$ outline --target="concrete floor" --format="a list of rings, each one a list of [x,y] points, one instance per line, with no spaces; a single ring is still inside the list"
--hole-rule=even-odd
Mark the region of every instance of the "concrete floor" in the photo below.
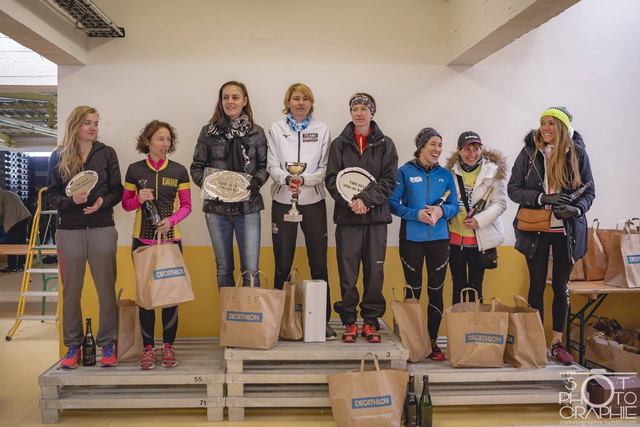
[[[58,360],[58,333],[54,322],[22,322],[12,341],[0,340],[0,427],[42,425],[39,406],[40,390],[37,377]],[[434,425],[468,427],[534,425],[561,425],[562,419],[558,413],[559,405],[511,405],[507,406],[461,407],[437,407],[434,411]],[[61,416],[61,424],[91,426],[135,426],[146,425],[175,427],[188,424],[217,425],[206,421],[206,411],[199,409],[177,409],[155,410],[110,409],[106,410],[63,410]],[[225,422],[224,424],[261,427],[279,426],[290,427],[303,425],[321,427],[335,426],[330,411],[317,409],[302,410],[290,409],[278,409],[262,410],[251,409],[246,411],[246,421],[235,423]],[[17,273],[0,275],[0,333],[3,337],[13,325],[22,275]]]

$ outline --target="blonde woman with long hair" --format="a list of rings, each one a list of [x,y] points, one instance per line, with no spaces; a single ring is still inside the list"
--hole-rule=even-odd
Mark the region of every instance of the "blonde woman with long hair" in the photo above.
[[[560,363],[568,365],[574,361],[561,340],[568,314],[568,285],[571,272],[576,261],[585,255],[587,248],[587,221],[585,216],[595,197],[595,192],[589,159],[581,134],[573,130],[571,124],[573,117],[564,107],[550,107],[541,114],[539,130],[533,130],[525,137],[525,145],[515,162],[508,186],[509,198],[520,205],[519,209],[546,209],[552,212],[550,225],[548,231],[522,231],[518,229],[518,218],[514,222],[516,241],[515,248],[526,256],[530,280],[528,300],[530,305],[540,311],[543,317],[543,303],[550,248],[553,252],[552,290],[554,294],[552,308],[553,327],[551,349],[551,356]],[[589,183],[590,187],[574,200],[568,195]]]
[[[114,149],[98,141],[99,116],[95,108],[80,105],[74,109],[67,120],[65,134],[61,143],[51,156],[49,162],[47,199],[50,205],[58,211],[56,240],[60,271],[63,288],[63,329],[64,343],[68,350],[61,363],[62,368],[71,369],[76,368],[82,357],[81,345],[84,336],[81,297],[87,261],[98,293],[99,311],[99,328],[96,340],[102,351],[101,367],[117,366],[115,347],[117,320],[117,307],[115,291],[117,234],[113,216],[113,207],[122,200],[123,189],[117,155]],[[98,176],[98,181],[92,190],[68,196],[65,191],[67,184],[77,173],[88,170],[95,171]]]

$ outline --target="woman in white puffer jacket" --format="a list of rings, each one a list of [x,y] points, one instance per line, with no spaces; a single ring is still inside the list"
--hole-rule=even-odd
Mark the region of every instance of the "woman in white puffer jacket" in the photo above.
[[[459,214],[452,219],[449,226],[450,238],[450,256],[449,265],[452,273],[453,289],[453,304],[460,302],[460,291],[468,287],[476,290],[480,298],[482,297],[482,285],[485,268],[481,261],[481,253],[501,245],[506,240],[500,216],[505,212],[507,205],[506,183],[507,173],[506,159],[500,152],[483,148],[483,144],[478,134],[468,131],[462,133],[458,140],[458,150],[447,159],[446,166],[454,174],[460,206]],[[492,188],[484,209],[467,220],[468,212],[487,192],[490,187]],[[466,204],[464,199],[466,193]],[[474,296],[470,295],[472,301]]]

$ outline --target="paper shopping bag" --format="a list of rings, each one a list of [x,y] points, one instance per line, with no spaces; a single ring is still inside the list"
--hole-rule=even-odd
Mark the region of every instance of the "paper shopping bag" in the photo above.
[[[139,309],[135,301],[128,299],[121,299],[122,289],[120,289],[117,297],[118,315],[117,342],[117,357],[119,361],[138,361],[143,349],[143,344],[139,320]]]
[[[585,357],[584,366],[589,369],[607,369],[608,371],[627,372],[635,372],[640,379],[640,354],[638,354],[621,349],[617,343],[592,335],[586,339],[585,346]]]
[[[530,307],[526,299],[519,295],[514,295],[515,307],[502,306],[496,309],[500,312],[504,307],[508,313],[509,321],[508,332],[503,361],[518,368],[538,368],[547,365],[546,342],[544,328],[538,310]],[[519,306],[518,302],[524,302],[525,306]]]
[[[622,232],[613,234],[611,238],[609,253],[609,260],[607,269],[604,280],[604,284],[612,286],[627,288],[635,288],[640,287],[640,235],[636,231],[631,229],[631,223],[627,222]]]
[[[298,270],[294,267],[289,276],[289,280],[285,282],[283,289],[286,293],[284,311],[279,334],[280,338],[292,340],[301,340],[303,336],[302,317],[302,292],[298,289],[300,286],[298,275]]]
[[[178,245],[172,242],[160,243],[160,236],[158,235],[157,244],[141,247],[133,251],[133,262],[136,273],[136,301],[138,305],[148,310],[178,305],[195,299],[192,288],[190,277]]]
[[[409,351],[409,356],[408,360],[411,362],[417,362],[427,357],[431,352],[430,338],[428,332],[426,320],[424,313],[418,299],[414,298],[408,298],[403,301],[396,300],[394,288],[392,288],[393,301],[391,303],[395,333],[399,336],[403,344]],[[413,288],[406,286],[408,288],[413,292]]]
[[[598,219],[594,219],[592,223],[592,227],[588,229],[588,240],[587,251],[585,255],[582,259],[585,279],[589,281],[594,281],[603,280],[605,276],[607,267],[607,257],[604,245],[610,241],[610,235],[614,230],[604,229],[600,229],[600,224]]]
[[[476,302],[462,302],[445,309],[445,316],[447,328],[447,339],[448,355],[453,367],[502,367],[509,322],[509,316],[507,312],[499,312],[495,310],[495,301],[490,304],[481,304],[478,299],[477,292],[471,288],[466,288],[461,291],[461,301],[465,301],[464,292],[468,290],[476,293]]]
[[[261,349],[268,349],[273,347],[277,344],[285,303],[286,292],[283,290],[254,287],[255,278],[250,272],[246,271],[239,276],[235,287],[220,287],[220,310],[221,314],[220,333],[220,346],[239,347]],[[240,287],[244,273],[251,276],[250,287]],[[260,270],[257,274],[263,274]]]
[[[382,427],[386,426],[395,427],[400,425],[409,373],[405,370],[395,369],[380,369],[377,356],[372,352],[368,352],[362,357],[360,369],[348,372],[332,374],[328,376],[329,393],[334,420],[341,427]],[[364,364],[365,358],[370,355],[374,358],[374,368],[369,367],[365,369]]]

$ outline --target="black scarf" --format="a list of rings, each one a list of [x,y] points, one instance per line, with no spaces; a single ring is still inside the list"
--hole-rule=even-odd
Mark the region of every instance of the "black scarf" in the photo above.
[[[206,134],[219,136],[222,135],[227,141],[225,148],[225,157],[228,170],[239,172],[245,172],[250,162],[246,147],[249,142],[248,134],[252,126],[247,115],[243,114],[232,121],[226,120],[220,123],[211,123]]]

